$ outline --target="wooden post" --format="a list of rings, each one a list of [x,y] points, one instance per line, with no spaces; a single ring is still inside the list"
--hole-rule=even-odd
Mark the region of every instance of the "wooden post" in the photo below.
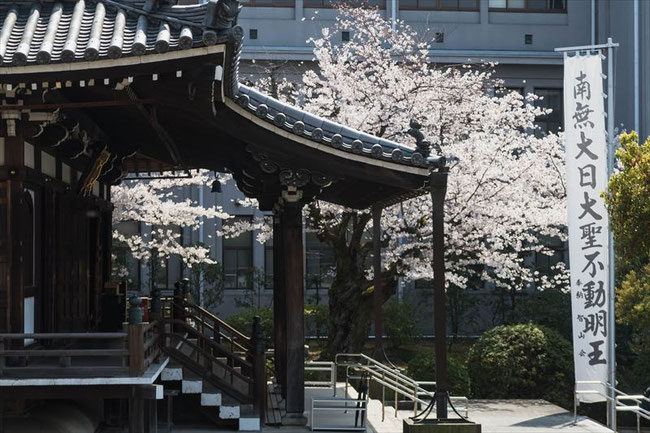
[[[144,401],[144,408],[146,413],[145,424],[145,433],[157,433],[158,422],[157,409],[157,399],[148,399]]]
[[[142,311],[140,307],[141,299],[138,297],[134,296],[129,299],[130,306],[129,311],[129,320],[127,330],[129,357],[129,371],[131,376],[140,376],[144,371],[144,337],[142,321]]]
[[[0,399],[0,433],[5,433],[4,423],[5,413],[5,400],[1,398]]]
[[[131,388],[131,395],[128,400],[129,406],[129,433],[144,433],[144,401],[141,396],[137,395],[136,385]]]
[[[0,377],[2,377],[4,373],[4,369],[6,366],[6,362],[4,353],[5,349],[5,344],[4,339],[0,339]]]
[[[172,319],[184,321],[185,319],[185,311],[183,306],[184,304],[183,300],[184,300],[181,284],[178,280],[174,285],[175,288],[174,293],[172,307]],[[179,325],[175,324],[172,327],[174,332],[183,332]]]
[[[284,269],[284,295],[285,315],[281,318],[285,321],[286,331],[286,356],[284,370],[286,377],[286,414],[283,420],[283,424],[305,425],[306,421],[303,415],[304,409],[304,295],[303,262],[302,213],[302,204],[298,202],[285,202],[282,217]]]
[[[372,206],[373,230],[373,259],[374,281],[373,303],[374,313],[375,351],[374,355],[377,360],[384,361],[383,340],[383,290],[381,282],[381,272],[382,268],[381,261],[381,222],[382,208],[378,205]]]
[[[273,270],[274,274],[273,303],[274,327],[274,347],[275,369],[277,381],[280,386],[282,398],[286,398],[286,368],[285,364],[286,346],[286,327],[284,297],[285,290],[284,269],[282,218],[281,211],[278,206],[274,211],[273,222]]]
[[[433,234],[432,239],[433,255],[432,266],[433,272],[435,339],[436,365],[436,419],[447,419],[448,415],[447,409],[448,389],[447,364],[446,323],[445,261],[444,216],[444,205],[447,183],[447,170],[443,167],[439,172],[431,173],[430,183],[432,202],[432,216]]]
[[[24,192],[24,183],[20,178],[19,172],[24,170],[24,164],[25,146],[23,136],[22,120],[12,118],[11,122],[15,122],[15,129],[14,134],[7,133],[5,140],[5,165],[8,170],[9,176],[7,183],[7,215],[0,215],[0,218],[7,218],[7,247],[6,252],[8,256],[8,279],[5,293],[0,293],[0,305],[4,304],[5,310],[0,313],[0,318],[3,319],[0,328],[6,332],[23,333],[24,295],[23,250],[21,243],[23,232],[23,224],[27,223],[22,217],[22,199]],[[22,346],[22,340],[17,340],[8,344],[9,348]]]
[[[259,316],[255,316],[254,319],[251,337],[252,339],[252,349],[253,375],[254,381],[253,386],[254,402],[257,412],[260,417],[260,422],[262,426],[265,422],[266,400],[267,386],[266,382],[265,365],[265,343]]]

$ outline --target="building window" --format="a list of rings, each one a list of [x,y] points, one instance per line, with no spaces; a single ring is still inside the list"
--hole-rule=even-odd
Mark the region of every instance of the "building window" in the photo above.
[[[273,239],[271,238],[265,242],[264,247],[264,278],[265,280],[264,285],[265,289],[273,290],[274,286],[274,272],[273,249]]]
[[[305,247],[306,255],[306,279],[307,289],[313,290],[330,289],[333,279],[332,271],[336,265],[334,251],[330,244],[319,240],[316,233],[308,231],[306,233],[306,243]]]
[[[539,127],[538,133],[544,134],[549,133],[557,133],[562,129],[563,123],[563,94],[562,89],[540,88],[535,88],[534,93],[542,98],[535,101],[535,106],[545,109],[552,109],[551,113],[546,115],[538,116],[535,122]]]
[[[342,41],[345,42],[349,42],[350,40],[350,31],[342,31]]]
[[[553,12],[566,13],[567,9],[567,0],[489,0],[489,10],[494,11],[530,12]]]
[[[150,270],[154,272],[154,276],[153,283],[156,288],[165,289],[170,289],[174,287],[174,283],[181,279],[181,261],[180,257],[176,255],[172,255],[166,259],[158,259],[154,264],[153,259],[149,262]],[[152,229],[152,236],[155,236],[155,231],[159,229],[166,231],[170,229],[177,238],[178,242],[182,244],[182,228],[179,226],[154,226]]]
[[[142,290],[140,267],[140,261],[133,256],[129,248],[125,244],[114,242],[112,246],[112,254],[114,255],[113,266],[116,275],[120,275],[119,279],[127,281],[129,290]],[[114,225],[114,229],[123,235],[128,236],[140,236],[140,224],[136,221],[123,221]]]
[[[291,8],[295,7],[295,0],[250,0],[246,1],[242,1],[242,5],[249,7],[291,7]]]
[[[249,32],[249,39],[254,40],[258,39],[258,30],[256,29],[250,29]]]
[[[304,0],[304,8],[332,8],[342,3],[342,0]],[[386,0],[350,0],[349,2],[345,2],[346,5],[350,4],[351,6],[377,8],[382,9],[386,8]]]
[[[252,289],[252,264],[253,234],[250,230],[236,237],[230,238],[223,238],[223,262],[224,284],[224,289]],[[223,221],[225,226],[232,224],[242,220],[250,220],[250,217],[242,217],[240,216]]]
[[[435,10],[466,11],[479,11],[479,0],[400,0],[399,5],[399,9],[406,9]]]
[[[534,269],[541,274],[549,276],[553,276],[553,268],[560,263],[564,261],[567,248],[567,244],[556,238],[545,239],[546,246],[550,251],[551,255],[544,254],[540,252],[534,252]]]

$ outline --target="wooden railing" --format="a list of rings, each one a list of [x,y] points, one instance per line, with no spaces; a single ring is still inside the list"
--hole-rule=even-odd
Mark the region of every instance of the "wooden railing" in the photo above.
[[[154,322],[139,324],[131,324],[127,325],[129,362],[129,374],[132,376],[141,376],[151,364],[158,361],[161,353],[161,333],[159,329],[159,322],[155,321]]]
[[[139,308],[140,300],[136,298],[129,312],[129,323],[125,325],[127,332],[97,333],[38,333],[0,334],[0,376],[15,378],[44,378],[142,376],[151,365],[158,362],[162,353],[172,356],[188,368],[242,402],[255,404],[259,409],[260,417],[264,417],[266,397],[266,368],[264,342],[258,317],[253,323],[251,337],[246,335],[205,309],[190,302],[182,296],[176,295],[170,298],[156,298],[155,307],[150,311],[151,323],[142,323],[142,312]],[[33,346],[23,347],[26,340],[35,342]]]
[[[0,376],[22,378],[108,377],[141,376],[150,365],[158,360],[161,352],[156,322],[137,325],[127,325],[127,332],[99,333],[32,333],[0,334]],[[34,346],[24,347],[24,340],[34,341]]]
[[[177,295],[170,299],[164,300],[162,310],[164,325],[159,328],[163,330],[164,350],[192,370],[240,401],[254,404],[259,410],[262,420],[265,414],[266,392],[266,368],[264,342],[258,317],[252,325],[252,333],[250,337],[246,335],[207,310],[189,301],[182,296]],[[193,358],[174,349],[180,342],[192,349]],[[226,372],[227,381],[212,373],[216,370]]]
[[[116,332],[114,333],[32,333],[0,334],[0,376],[19,377],[65,377],[94,376],[98,377],[128,375],[129,352],[126,347],[127,333]],[[33,340],[38,348],[23,347],[23,340]],[[99,347],[80,347],[79,341],[85,342],[85,346],[91,346],[95,345]]]

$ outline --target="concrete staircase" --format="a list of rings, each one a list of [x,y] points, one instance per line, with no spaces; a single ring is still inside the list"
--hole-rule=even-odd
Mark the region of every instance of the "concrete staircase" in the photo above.
[[[242,404],[179,363],[171,359],[167,367],[162,371],[161,378],[162,382],[167,386],[176,386],[180,391],[181,395],[200,395],[200,404],[202,408],[213,416],[221,420],[236,420],[238,424],[238,431],[259,431],[261,427],[260,416],[254,412],[253,405],[247,404]]]

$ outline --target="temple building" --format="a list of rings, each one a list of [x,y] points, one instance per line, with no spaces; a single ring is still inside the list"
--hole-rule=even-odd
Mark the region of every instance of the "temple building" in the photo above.
[[[242,430],[257,430],[265,421],[267,383],[273,375],[285,401],[282,424],[304,424],[304,317],[302,207],[316,198],[356,209],[372,208],[377,217],[386,206],[424,193],[434,196],[434,265],[436,294],[444,297],[444,269],[442,249],[442,211],[447,175],[444,158],[432,154],[425,144],[414,148],[359,132],[282,103],[240,83],[238,75],[243,32],[236,22],[241,7],[237,0],[211,0],[203,4],[181,5],[165,0],[64,0],[0,2],[0,319],[0,432],[26,431],[86,412],[90,432],[100,423],[117,426],[127,421],[131,432],[156,431],[159,406],[171,419],[173,405],[217,423]],[[247,336],[186,298],[180,286],[171,298],[152,293],[151,308],[143,319],[138,297],[129,300],[128,313],[107,301],[124,293],[108,283],[111,261],[111,188],[129,174],[191,170],[199,168],[232,173],[241,192],[258,200],[261,211],[273,211],[274,336],[262,336],[257,322]],[[275,371],[266,370],[265,337],[269,337],[274,348]],[[438,380],[440,395],[444,397],[444,380]]]

